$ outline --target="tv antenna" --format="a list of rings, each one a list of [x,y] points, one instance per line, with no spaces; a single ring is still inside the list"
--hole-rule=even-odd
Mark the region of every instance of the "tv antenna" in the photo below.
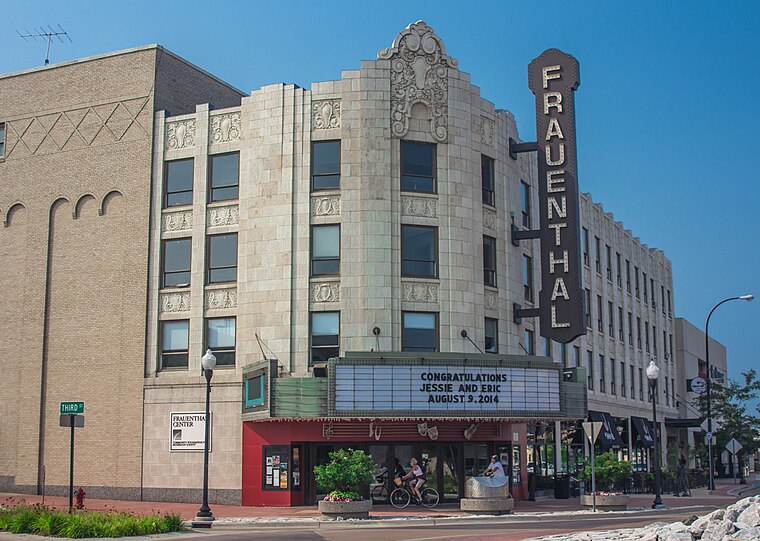
[[[25,34],[21,34],[17,29],[17,32],[25,41],[43,39],[47,41],[47,51],[44,64],[49,65],[50,48],[54,37],[58,39],[61,43],[65,43],[61,36],[65,36],[71,44],[73,42],[67,32],[58,24],[59,31],[54,29],[49,25],[47,26],[48,30],[46,30],[42,27],[36,28],[33,27],[33,33],[25,29]]]

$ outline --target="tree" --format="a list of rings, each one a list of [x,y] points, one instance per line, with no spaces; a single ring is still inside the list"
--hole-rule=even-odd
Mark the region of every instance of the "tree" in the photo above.
[[[714,447],[718,456],[732,438],[736,439],[742,446],[739,456],[739,463],[743,464],[745,458],[757,452],[760,447],[760,415],[760,407],[755,406],[754,413],[750,409],[756,401],[760,392],[760,380],[755,369],[742,373],[741,381],[729,380],[728,386],[711,385],[712,401],[711,406],[713,418],[719,421],[721,429],[715,432],[716,443]],[[697,401],[700,411],[707,412],[707,397],[705,392]]]

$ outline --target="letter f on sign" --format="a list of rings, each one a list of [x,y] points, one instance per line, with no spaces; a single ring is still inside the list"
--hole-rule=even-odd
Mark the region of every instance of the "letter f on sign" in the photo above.
[[[550,72],[560,71],[561,67],[560,65],[555,65],[553,66],[547,66],[542,69],[543,79],[543,88],[548,89],[549,80],[556,79],[561,79],[561,73],[552,73]]]

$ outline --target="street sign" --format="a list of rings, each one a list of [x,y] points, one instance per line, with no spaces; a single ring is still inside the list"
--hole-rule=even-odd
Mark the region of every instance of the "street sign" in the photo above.
[[[726,448],[732,455],[736,455],[737,454],[739,450],[741,450],[743,446],[734,438],[733,438],[727,443]]]
[[[713,437],[713,433],[711,432],[707,432],[706,435],[706,439],[708,442],[712,440]]]
[[[64,414],[59,416],[61,417],[59,422],[61,427],[67,427],[84,428],[84,416],[80,415],[74,415]]]
[[[695,393],[701,394],[705,392],[707,387],[707,383],[705,379],[699,376],[697,376],[691,380],[691,391]]]
[[[64,415],[65,414],[84,414],[84,407],[85,403],[83,402],[60,402],[60,414]]]
[[[591,444],[593,445],[598,437],[602,427],[603,422],[597,421],[599,422],[583,422],[582,425],[585,433]]]
[[[723,426],[715,419],[712,420],[712,427],[708,427],[708,420],[706,419],[701,423],[700,427],[706,432],[710,431],[708,430],[716,431],[720,430]]]

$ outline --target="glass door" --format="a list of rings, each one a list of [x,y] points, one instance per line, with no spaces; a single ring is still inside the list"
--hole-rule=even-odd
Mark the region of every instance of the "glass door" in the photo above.
[[[460,474],[460,469],[462,465],[460,447],[458,444],[444,444],[440,446],[441,464],[441,475],[442,485],[439,494],[444,502],[448,502],[457,501],[461,496],[462,485]]]

